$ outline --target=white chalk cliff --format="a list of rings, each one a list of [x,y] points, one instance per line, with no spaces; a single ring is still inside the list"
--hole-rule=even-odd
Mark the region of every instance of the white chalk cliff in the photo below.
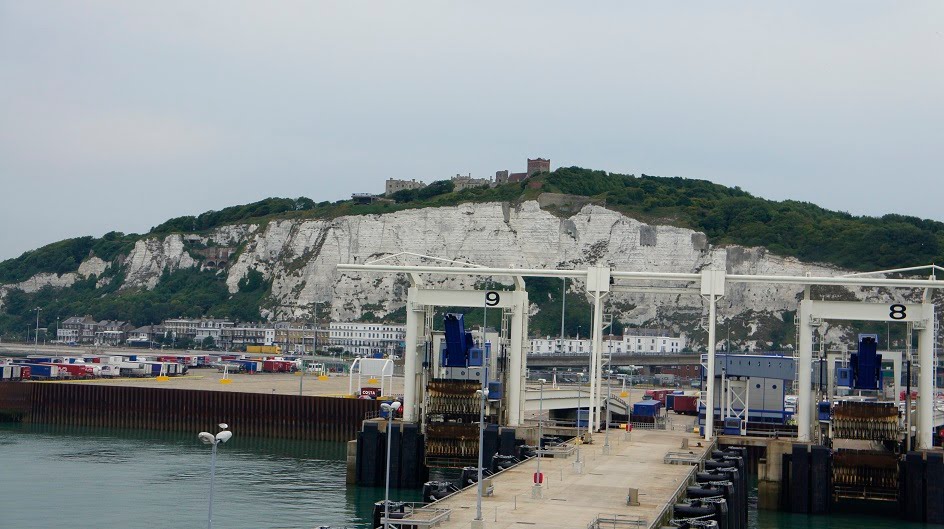
[[[366,309],[380,317],[404,306],[406,279],[392,275],[355,275],[339,273],[334,266],[339,263],[361,263],[403,251],[492,266],[531,268],[553,267],[580,268],[597,262],[627,271],[694,272],[709,268],[725,269],[730,273],[781,275],[838,275],[844,271],[769,254],[764,248],[716,247],[707,243],[705,234],[682,228],[646,224],[599,206],[587,205],[570,217],[562,218],[540,208],[536,201],[519,204],[487,203],[408,210],[382,215],[349,216],[326,220],[273,220],[260,225],[246,224],[228,226],[198,235],[176,235],[140,240],[121,264],[125,269],[124,287],[154,288],[164,271],[199,266],[200,262],[187,252],[185,240],[196,240],[205,245],[237,246],[240,250],[223,273],[231,293],[250,269],[257,269],[273,281],[269,317],[310,313],[314,303],[330,302],[334,320],[356,319]],[[743,316],[749,326],[762,325],[762,320],[796,309],[800,289],[791,285],[731,285],[720,305],[721,317]],[[613,299],[625,323],[663,325],[684,322],[695,324],[706,310],[700,296],[685,296],[614,294]],[[43,286],[69,287],[79,275],[100,274],[108,263],[85,261],[77,274],[41,274],[24,282],[0,287],[0,293],[15,287],[31,292]],[[875,288],[852,292],[841,289],[831,294],[849,299],[889,300],[887,292]],[[473,285],[475,279],[436,278],[434,283],[456,287]]]

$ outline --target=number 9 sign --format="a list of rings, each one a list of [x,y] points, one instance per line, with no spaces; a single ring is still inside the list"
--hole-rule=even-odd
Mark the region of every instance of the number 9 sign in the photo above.
[[[498,292],[494,291],[487,291],[485,297],[485,305],[491,307],[497,306],[500,301],[500,296]]]

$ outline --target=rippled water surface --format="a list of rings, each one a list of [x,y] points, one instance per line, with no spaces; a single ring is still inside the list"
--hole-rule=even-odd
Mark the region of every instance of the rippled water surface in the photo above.
[[[206,528],[210,451],[192,435],[131,431],[82,429],[0,424],[0,529],[40,528],[63,529],[96,528]],[[219,448],[214,506],[214,527],[233,529],[341,527],[369,527],[373,503],[383,498],[383,489],[345,486],[346,443],[249,440],[236,434],[232,440]],[[750,529],[916,529],[926,526],[873,516],[837,515],[815,517],[763,511],[751,513]],[[392,499],[418,501],[418,491],[392,492]]]
[[[28,425],[0,425],[0,528],[206,528],[208,499],[210,449],[193,436],[137,431],[58,429]],[[345,443],[242,440],[237,433],[231,441],[219,447],[214,502],[214,528],[309,528],[325,525],[344,527],[368,527],[373,503],[383,498],[383,488],[346,487]],[[420,497],[418,492],[392,493],[392,498],[414,501]]]

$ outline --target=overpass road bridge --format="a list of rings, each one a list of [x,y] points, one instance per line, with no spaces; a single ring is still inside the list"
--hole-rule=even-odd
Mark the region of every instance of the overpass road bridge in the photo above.
[[[527,414],[536,413],[542,410],[549,413],[559,410],[575,410],[579,408],[590,408],[591,402],[589,387],[570,384],[559,384],[556,388],[547,383],[542,391],[539,385],[529,383],[525,390],[525,402],[524,409]],[[617,414],[628,415],[630,410],[629,398],[624,398],[617,396],[618,391],[610,396],[610,409]],[[598,404],[605,407],[606,395],[602,394]]]
[[[696,353],[652,355],[624,354],[613,354],[611,361],[613,366],[663,366],[698,365],[700,361],[700,355]],[[589,365],[591,355],[587,354],[529,354],[527,358],[527,366],[532,369],[544,367],[581,367]],[[610,356],[605,355],[604,361]]]

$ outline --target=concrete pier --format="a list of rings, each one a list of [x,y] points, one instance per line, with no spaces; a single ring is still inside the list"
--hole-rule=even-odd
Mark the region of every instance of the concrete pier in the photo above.
[[[604,453],[604,434],[594,434],[592,444],[581,445],[582,474],[575,471],[576,455],[541,459],[541,470],[544,475],[543,499],[532,499],[533,476],[537,466],[536,457],[492,478],[493,494],[482,499],[484,528],[520,528],[528,524],[544,528],[585,528],[600,518],[639,519],[640,527],[658,527],[667,507],[675,502],[680,489],[686,485],[696,467],[688,464],[668,464],[665,460],[680,452],[698,460],[703,460],[709,447],[694,434],[678,431],[649,431],[637,430],[630,433],[611,431],[609,455]],[[431,505],[438,509],[449,509],[449,518],[437,526],[444,528],[469,528],[476,515],[477,486],[473,486]],[[627,505],[627,494],[631,488],[638,489],[638,506]],[[687,440],[688,448],[682,449],[683,440]]]

